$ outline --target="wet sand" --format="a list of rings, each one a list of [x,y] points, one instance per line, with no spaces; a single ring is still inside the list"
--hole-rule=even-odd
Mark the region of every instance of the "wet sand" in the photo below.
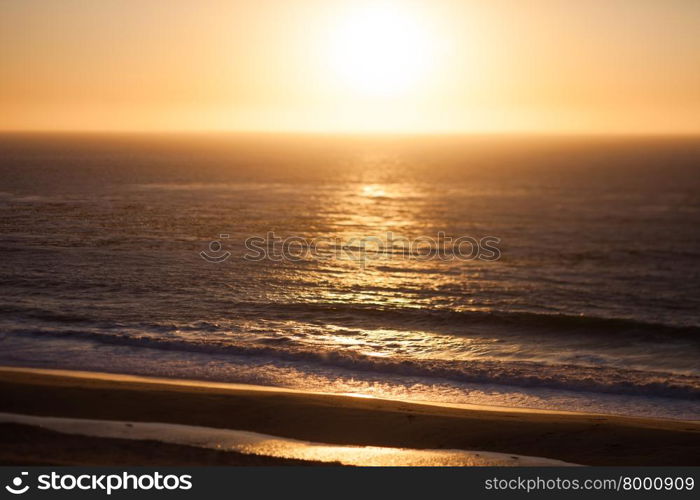
[[[97,438],[61,433],[26,425],[10,424],[0,424],[0,465],[55,466],[199,466],[203,465],[220,466],[287,466],[332,465],[336,464],[245,454],[229,451],[208,450],[196,447],[175,445],[155,441]]]
[[[75,376],[68,373],[17,370],[8,368],[0,370],[0,412],[62,417],[172,423],[251,431],[283,437],[334,444],[386,446],[390,447],[479,450],[550,458],[587,465],[700,465],[700,422],[500,409],[458,408],[377,399],[216,384],[165,383],[157,379]],[[0,462],[7,464],[18,463],[172,465],[300,465],[291,461],[151,442],[71,436],[29,427],[6,424],[0,426]]]

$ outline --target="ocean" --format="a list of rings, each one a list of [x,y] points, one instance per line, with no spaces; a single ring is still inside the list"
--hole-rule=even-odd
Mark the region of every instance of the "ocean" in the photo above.
[[[369,136],[216,134],[91,134],[5,134],[0,136],[0,365],[74,369],[253,384],[411,400],[693,419],[700,419],[700,138],[644,137]]]

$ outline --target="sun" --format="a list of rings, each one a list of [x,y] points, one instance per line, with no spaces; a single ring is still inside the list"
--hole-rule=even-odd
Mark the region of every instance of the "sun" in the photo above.
[[[340,82],[356,91],[372,95],[400,94],[413,90],[419,86],[428,73],[433,51],[434,39],[427,24],[422,22],[420,12],[411,10],[409,3],[387,3],[374,2],[361,6],[356,6],[342,17],[332,31],[329,47],[332,68]]]

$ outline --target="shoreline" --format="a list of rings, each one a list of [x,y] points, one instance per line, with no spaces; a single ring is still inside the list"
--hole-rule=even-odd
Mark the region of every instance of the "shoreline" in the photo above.
[[[22,366],[0,365],[0,378],[3,372],[14,372],[82,379],[157,384],[173,386],[195,387],[230,390],[257,391],[265,393],[283,393],[319,396],[331,396],[366,399],[427,406],[440,408],[533,414],[556,415],[572,415],[598,417],[614,417],[647,420],[652,420],[693,423],[700,424],[700,413],[697,419],[687,419],[663,416],[644,416],[646,415],[570,410],[571,411],[557,409],[466,403],[459,403],[381,396],[350,392],[326,392],[280,386],[264,385],[234,382],[226,382],[204,379],[195,379],[177,376],[170,378],[152,375],[143,375],[128,373],[65,369],[57,368],[37,368]]]
[[[587,465],[700,465],[700,422],[576,413],[533,411],[521,409],[466,407],[306,392],[277,388],[105,374],[20,368],[0,367],[0,412],[58,417],[169,423],[248,431],[295,439],[341,445],[378,446],[405,448],[478,450],[548,458]]]
[[[0,365],[0,379],[3,372],[14,372],[82,379],[159,384],[177,386],[232,390],[252,391],[321,396],[333,396],[388,401],[428,406],[432,407],[487,411],[504,411],[516,413],[563,415],[580,415],[605,417],[614,416],[637,418],[636,416],[604,413],[573,411],[550,409],[488,405],[394,398],[388,397],[378,397],[359,393],[335,392],[325,392],[283,387],[231,382],[222,382],[210,380],[201,380],[186,378],[169,378],[154,376],[112,372],[103,372],[83,370],[5,366]],[[697,421],[693,420],[659,417],[648,417],[649,419],[688,422],[700,422],[700,416]]]

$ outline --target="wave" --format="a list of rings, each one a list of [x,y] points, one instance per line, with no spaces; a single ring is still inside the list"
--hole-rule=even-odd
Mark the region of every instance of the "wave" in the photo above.
[[[399,307],[392,305],[386,307],[336,303],[295,303],[283,304],[237,303],[235,312],[240,315],[267,315],[277,318],[301,315],[318,314],[331,318],[388,321],[413,325],[418,324],[441,325],[475,325],[511,327],[521,329],[531,329],[543,332],[553,331],[561,333],[568,331],[577,331],[582,333],[608,335],[611,331],[651,338],[655,338],[667,336],[700,341],[700,325],[677,325],[649,322],[628,318],[611,318],[591,316],[520,311],[453,310]]]
[[[429,379],[440,379],[465,383],[493,384],[531,388],[544,388],[562,390],[689,399],[700,398],[700,377],[662,372],[608,367],[596,367],[567,364],[548,364],[529,361],[503,361],[481,360],[459,361],[394,357],[388,358],[369,356],[348,350],[328,349],[313,350],[288,343],[242,343],[162,338],[84,331],[36,330],[16,330],[11,333],[88,340],[104,344],[190,353],[195,353],[262,358],[263,362],[285,362],[300,363],[359,372],[369,372]]]
[[[555,313],[474,309],[468,310],[434,309],[422,307],[398,307],[394,304],[377,304],[365,305],[348,303],[316,302],[303,303],[257,302],[235,302],[226,304],[226,316],[237,318],[288,320],[317,320],[342,323],[361,323],[366,326],[392,325],[400,329],[402,325],[408,327],[422,326],[429,332],[431,328],[468,326],[501,327],[501,333],[529,331],[543,333],[601,335],[617,334],[630,335],[642,340],[660,340],[667,338],[700,342],[700,325],[687,325],[650,322],[631,318],[615,318]],[[101,318],[76,313],[18,305],[0,305],[0,313],[10,316],[17,315],[47,322],[107,325]],[[210,323],[217,328],[225,327],[226,320],[210,322],[202,320],[193,322],[195,329],[201,329]],[[151,325],[139,325],[150,329]],[[180,329],[187,328],[184,324]]]

